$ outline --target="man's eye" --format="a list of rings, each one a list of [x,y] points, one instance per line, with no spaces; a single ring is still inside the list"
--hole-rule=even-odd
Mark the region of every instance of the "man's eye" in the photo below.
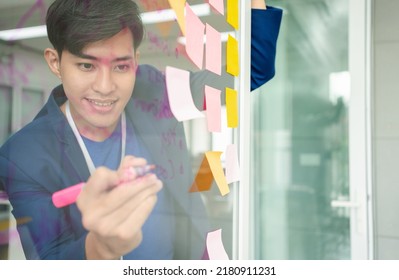
[[[130,65],[128,64],[123,64],[115,66],[115,70],[119,72],[126,72],[130,69]]]
[[[79,66],[80,69],[85,71],[89,71],[93,69],[93,64],[87,63],[80,63]]]

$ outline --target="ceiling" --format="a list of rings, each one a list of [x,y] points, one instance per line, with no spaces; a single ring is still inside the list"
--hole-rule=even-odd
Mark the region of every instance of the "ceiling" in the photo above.
[[[295,32],[285,39],[287,43],[287,50],[300,48],[303,58],[315,56],[321,57],[326,65],[330,65],[336,63],[333,52],[342,51],[345,55],[346,49],[348,0],[301,0],[295,1],[291,0],[267,0],[269,5],[276,5],[284,8],[284,22],[280,38],[284,33],[284,28],[295,29]],[[195,70],[193,64],[184,59],[184,47],[177,43],[177,39],[180,35],[180,30],[176,22],[149,25],[145,27],[147,35],[139,50],[141,62],[151,64],[162,69],[167,65],[179,67],[190,70]],[[17,27],[25,27],[41,25],[45,23],[46,10],[53,0],[0,0],[0,30],[13,29]],[[202,17],[201,21],[209,23],[220,31],[231,31],[231,27],[226,22],[224,16],[212,12],[210,16]],[[169,0],[135,0],[140,6],[142,11],[151,11],[169,8]],[[46,37],[19,41],[17,43],[36,51],[42,53],[45,48],[51,46]],[[342,40],[334,42],[333,49],[328,38],[331,31],[341,34]],[[186,0],[190,5],[203,4],[207,0]]]
[[[190,69],[194,66],[185,59],[182,59],[185,48],[177,43],[177,39],[180,35],[180,31],[177,22],[168,22],[170,23],[154,24],[145,26],[146,34],[146,38],[140,48],[140,58],[142,63],[152,64],[159,67],[163,67],[167,65],[171,65],[183,67],[186,69]],[[5,30],[23,27],[37,26],[45,24],[45,18],[47,9],[54,0],[0,0],[0,30]],[[47,38],[34,38],[32,39],[27,39],[16,42],[18,44],[38,52],[42,53],[45,48],[51,46]],[[211,12],[210,16],[200,18],[203,22],[207,22],[217,27],[220,32],[232,30],[226,22],[224,16]],[[143,12],[170,8],[167,0],[150,1],[146,0],[138,0],[137,2]],[[187,2],[191,5],[204,4],[205,0],[191,0]]]

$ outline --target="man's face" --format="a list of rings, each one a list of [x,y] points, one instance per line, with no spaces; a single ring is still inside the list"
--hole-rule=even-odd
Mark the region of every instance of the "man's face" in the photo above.
[[[131,96],[135,82],[137,63],[137,57],[134,48],[132,34],[127,28],[111,38],[101,41],[89,44],[82,50],[82,54],[78,56],[74,55],[69,52],[64,50],[59,65],[59,77],[61,78],[65,93],[69,100],[72,115],[80,133],[90,138],[90,134],[96,133],[97,129],[103,131],[108,129],[111,133],[118,122],[119,118]]]

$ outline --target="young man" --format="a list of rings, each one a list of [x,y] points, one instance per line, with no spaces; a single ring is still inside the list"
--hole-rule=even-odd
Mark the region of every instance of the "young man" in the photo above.
[[[132,0],[56,0],[49,8],[47,16],[48,35],[53,47],[45,50],[44,55],[51,70],[63,83],[54,89],[47,103],[32,122],[10,138],[0,151],[0,177],[13,207],[13,214],[17,220],[29,220],[17,226],[27,259],[150,259],[199,259],[204,251],[204,238],[208,230],[205,210],[199,194],[187,193],[192,181],[189,157],[186,146],[183,125],[162,110],[168,110],[167,103],[152,110],[143,110],[138,104],[162,99],[166,90],[164,75],[149,65],[138,66],[137,49],[142,39],[143,29],[137,6]],[[261,34],[254,33],[252,45],[252,90],[274,76],[274,54],[281,17],[281,10],[271,8],[263,11],[253,11],[253,24],[264,25]],[[75,204],[57,210],[51,202],[52,193],[80,182],[86,183]],[[157,168],[154,173],[137,178],[131,167],[155,164]],[[202,91],[200,83],[208,81],[206,72],[192,73],[193,93]],[[167,143],[162,141],[163,135],[173,135],[174,139]],[[264,2],[253,0],[254,8],[258,3],[265,10]],[[195,96],[196,101],[203,97]]]

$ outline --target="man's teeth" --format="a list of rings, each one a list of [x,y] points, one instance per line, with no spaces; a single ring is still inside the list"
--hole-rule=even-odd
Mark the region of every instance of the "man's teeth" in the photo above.
[[[115,101],[109,102],[100,102],[93,100],[87,100],[90,102],[96,105],[96,106],[100,106],[105,107],[110,106],[115,103]]]

